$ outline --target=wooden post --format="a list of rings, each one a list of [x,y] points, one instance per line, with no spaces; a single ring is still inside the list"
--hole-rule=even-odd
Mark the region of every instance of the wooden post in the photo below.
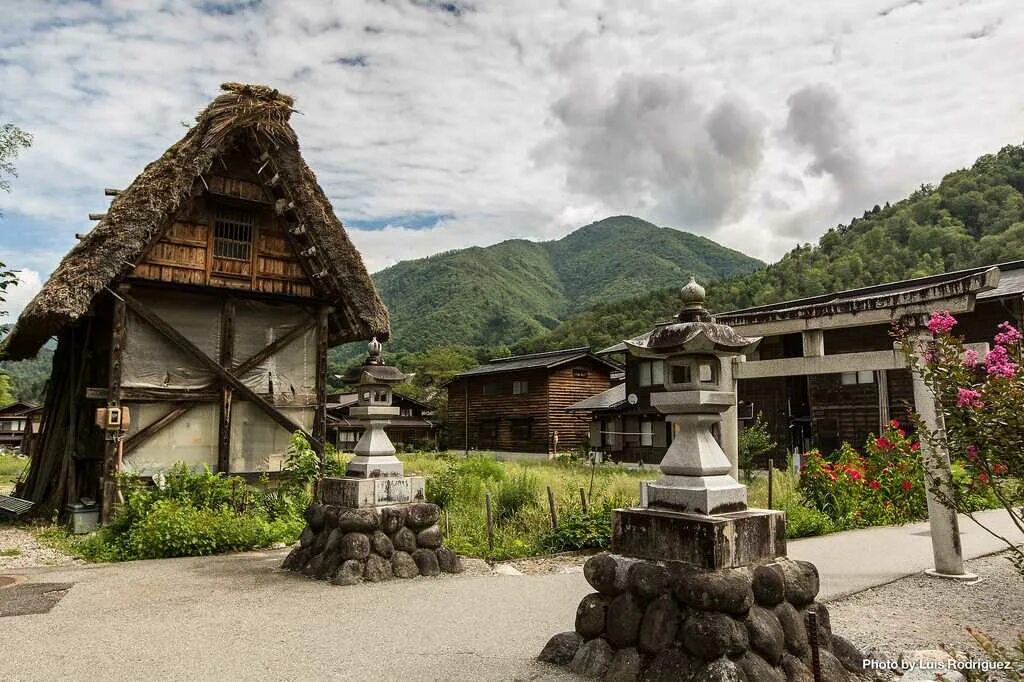
[[[233,392],[230,386],[222,383],[221,390],[220,419],[218,445],[218,471],[225,473],[230,473],[231,439],[231,419]],[[227,297],[223,302],[219,359],[221,366],[230,372],[232,368],[236,306],[233,298]]]
[[[126,306],[124,300],[119,297],[114,297],[112,312],[111,339],[108,370],[108,387],[107,408],[120,407],[120,389],[122,378],[122,368],[126,320]],[[103,474],[101,482],[102,499],[101,514],[101,521],[105,523],[111,519],[117,494],[116,475],[117,471],[118,439],[121,434],[116,432],[107,432],[104,453]]]
[[[813,678],[815,682],[822,682],[819,651],[817,614],[811,610],[806,617],[806,626],[811,652],[811,664]]]
[[[491,497],[490,493],[486,493],[485,496],[486,522],[486,526],[489,552],[493,552],[493,523],[492,510]]]
[[[557,530],[558,524],[557,510],[556,509],[554,495],[551,487],[547,485],[547,495],[551,520],[552,530]]]
[[[582,511],[585,515],[589,513],[588,502],[585,489],[581,487],[579,491],[581,502]]]
[[[767,504],[769,509],[773,509],[773,483],[774,461],[771,457],[768,461],[768,474],[767,478],[768,488],[768,500]]]
[[[328,327],[330,307],[321,307],[317,314],[316,337],[317,350],[315,384],[316,382],[316,404],[312,434],[321,444],[315,448],[320,458],[320,466],[322,472],[325,462],[325,451],[327,418],[326,413],[327,391],[327,352],[329,331]]]

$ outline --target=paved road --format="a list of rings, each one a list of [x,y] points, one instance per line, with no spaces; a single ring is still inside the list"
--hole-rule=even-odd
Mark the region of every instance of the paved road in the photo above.
[[[276,570],[285,553],[278,551],[211,557],[25,570],[29,581],[75,583],[50,613],[0,619],[0,680],[65,679],[304,679],[511,680],[571,678],[532,659],[552,633],[572,628],[577,601],[589,591],[580,573],[513,576],[466,576],[400,581],[346,588],[334,587]],[[824,599],[921,571],[929,565],[930,549],[922,525],[891,529],[871,529],[790,543],[791,555],[816,562],[824,576]],[[998,544],[965,523],[967,556],[976,556],[1000,549]]]

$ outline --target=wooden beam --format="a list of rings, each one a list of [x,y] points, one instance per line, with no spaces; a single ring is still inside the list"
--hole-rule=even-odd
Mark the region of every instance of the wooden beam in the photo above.
[[[106,213],[89,213],[88,216],[89,220],[95,220],[97,221],[105,219],[107,215]]]
[[[120,194],[122,190],[111,188],[105,188],[103,193],[107,196],[116,196]]]
[[[126,304],[122,297],[115,296],[113,302],[111,337],[108,371],[108,388],[107,407],[120,407],[120,388],[122,377],[122,362],[126,328]],[[105,444],[101,489],[102,495],[101,520],[106,523],[111,519],[117,493],[116,482],[118,441],[110,436],[114,435],[108,432]]]
[[[207,387],[196,390],[164,388],[138,388],[126,387],[120,389],[120,400],[127,402],[173,402],[177,401],[202,403],[220,400],[220,391]],[[108,388],[88,387],[85,390],[85,398],[92,400],[107,400],[109,393]]]
[[[327,420],[326,413],[327,391],[326,379],[327,369],[327,353],[329,329],[328,330],[330,307],[321,307],[317,315],[317,331],[316,338],[317,348],[315,377],[316,387],[316,404],[313,427],[313,436],[322,442],[317,450],[323,466],[325,452],[323,444],[326,440],[326,430]]]
[[[283,336],[275,340],[258,352],[236,367],[232,372],[236,376],[240,377],[309,331],[316,323],[312,321],[305,324],[300,324]]]
[[[257,394],[217,362],[212,359],[168,323],[130,295],[122,294],[125,305],[175,345],[193,356],[203,365],[212,372],[224,383],[228,385],[258,407],[274,421],[290,432],[299,431],[316,447],[322,447],[322,443],[301,426],[282,413],[274,406]]]
[[[231,415],[233,392],[228,386],[223,386],[220,408],[220,415],[218,439],[218,472],[229,473],[230,469],[231,439]],[[223,304],[221,322],[220,347],[220,365],[230,370],[232,365],[235,324],[235,312],[236,308],[234,298],[226,297]]]
[[[900,350],[895,349],[891,351],[875,351],[846,353],[813,357],[801,357],[741,362],[734,365],[734,377],[738,380],[839,373],[857,371],[902,369],[907,367],[906,359]],[[965,344],[965,349],[971,349],[983,354],[989,349],[988,343]]]
[[[135,433],[124,441],[122,453],[126,455],[135,450],[151,437],[176,420],[194,407],[198,405],[198,402],[190,403],[185,402],[178,405],[157,420]]]

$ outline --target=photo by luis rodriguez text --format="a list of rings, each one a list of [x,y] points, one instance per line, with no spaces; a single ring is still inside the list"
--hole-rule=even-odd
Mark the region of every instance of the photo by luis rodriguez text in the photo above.
[[[865,670],[896,671],[923,670],[939,672],[965,671],[980,672],[986,673],[990,672],[1009,671],[1013,669],[1013,663],[1006,661],[974,660],[960,660],[949,658],[945,660],[926,659],[916,660],[911,659],[891,660],[881,660],[863,659],[862,665]]]

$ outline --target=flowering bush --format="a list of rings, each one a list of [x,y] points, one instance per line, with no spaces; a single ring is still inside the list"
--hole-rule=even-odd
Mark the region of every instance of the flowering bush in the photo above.
[[[841,528],[849,528],[910,522],[928,517],[922,475],[919,463],[920,444],[909,436],[894,419],[877,437],[871,435],[860,454],[847,443],[828,460],[815,450],[807,454],[801,468],[800,493],[812,507],[827,515]]]
[[[921,437],[931,449],[945,449],[950,455],[952,474],[952,495],[942,494],[937,477],[935,484],[940,501],[959,512],[968,514],[984,506],[1003,506],[1020,532],[1024,532],[1024,487],[1021,483],[1024,472],[1024,377],[1022,364],[1021,332],[1009,322],[999,324],[990,350],[982,357],[976,350],[964,348],[963,340],[953,334],[957,320],[946,311],[932,313],[927,326],[933,337],[923,344],[910,337],[906,331],[897,331],[908,359],[936,397],[942,413],[944,428],[933,432],[916,417],[916,424]],[[1019,571],[1024,575],[1024,551],[1004,537]]]

